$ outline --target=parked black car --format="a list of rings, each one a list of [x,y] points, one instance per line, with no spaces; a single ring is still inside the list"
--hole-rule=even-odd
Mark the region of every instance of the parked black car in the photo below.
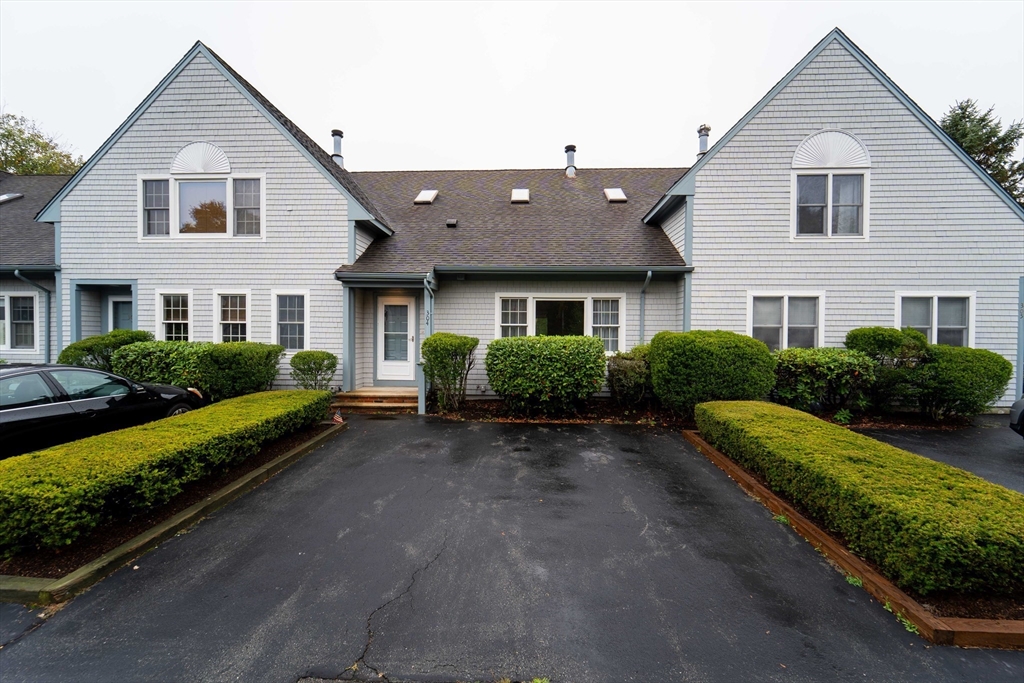
[[[162,385],[141,384],[107,372],[74,366],[13,364],[0,366],[0,459],[98,434],[128,427],[186,412],[205,404],[200,391]]]
[[[1022,436],[1024,436],[1024,396],[1023,396],[1013,404],[1010,411],[1010,428]]]

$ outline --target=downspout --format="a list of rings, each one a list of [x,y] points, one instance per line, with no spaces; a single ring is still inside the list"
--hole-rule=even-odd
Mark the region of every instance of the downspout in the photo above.
[[[433,335],[434,323],[434,293],[437,287],[432,273],[427,273],[423,280],[425,296],[424,304],[425,328],[425,337]],[[426,380],[423,369],[424,362],[422,356],[416,368],[418,391],[418,414],[426,414],[426,397],[427,389]]]
[[[45,329],[44,333],[45,347],[45,363],[51,363],[51,299],[52,291],[25,277],[20,272],[20,270],[14,270],[14,276],[18,279],[26,283],[45,293]]]
[[[643,344],[645,340],[645,312],[646,290],[652,278],[652,271],[648,269],[644,283],[640,291],[640,310],[639,314],[640,344]]]

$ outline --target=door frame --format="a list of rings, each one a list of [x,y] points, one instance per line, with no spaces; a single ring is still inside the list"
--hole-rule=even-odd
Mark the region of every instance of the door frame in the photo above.
[[[409,293],[390,293],[374,295],[373,386],[415,386],[416,365],[419,359],[419,299],[417,295]],[[410,336],[413,340],[409,342],[409,375],[405,378],[381,378],[379,370],[383,357],[383,305],[391,303],[408,304],[410,312]]]
[[[134,301],[132,295],[116,295],[112,294],[106,296],[107,302],[107,317],[106,332],[108,333],[114,330],[114,302],[126,303],[130,303]],[[132,329],[138,329],[137,323],[134,319],[134,305],[133,312]]]

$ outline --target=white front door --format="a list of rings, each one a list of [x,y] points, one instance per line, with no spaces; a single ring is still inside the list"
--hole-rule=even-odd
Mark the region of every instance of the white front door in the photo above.
[[[378,301],[377,322],[377,380],[414,380],[415,333],[416,329],[414,297],[380,297]]]

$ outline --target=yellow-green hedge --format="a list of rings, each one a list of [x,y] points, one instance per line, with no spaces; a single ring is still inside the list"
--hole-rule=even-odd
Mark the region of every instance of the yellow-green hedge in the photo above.
[[[266,443],[325,418],[331,393],[316,391],[275,391],[247,395],[174,417],[92,437],[0,461],[0,555],[8,556],[27,546],[65,546],[106,519],[126,517],[167,501],[181,491],[182,485],[198,479],[217,468],[252,456]]]
[[[704,438],[734,460],[762,476],[772,490],[800,506],[846,540],[851,550],[876,564],[895,583],[923,595],[937,591],[1010,593],[1024,590],[1024,496],[959,469],[905,451],[789,408],[762,402],[714,402],[698,405],[694,416]]]

